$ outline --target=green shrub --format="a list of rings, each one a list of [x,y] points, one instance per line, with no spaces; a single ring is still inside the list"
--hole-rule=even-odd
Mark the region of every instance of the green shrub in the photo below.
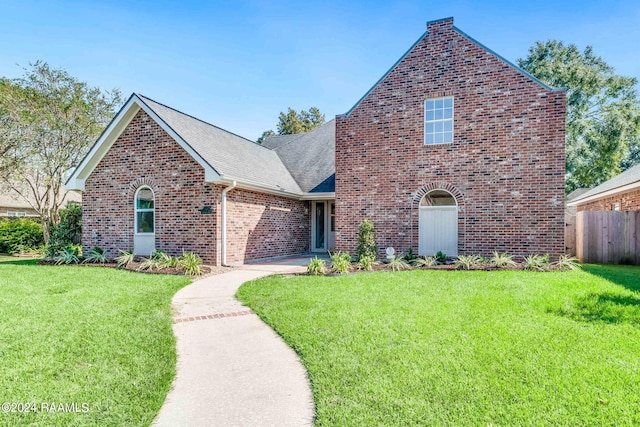
[[[398,255],[391,259],[388,265],[391,270],[396,271],[404,270],[408,270],[411,268],[410,264],[406,262],[404,257],[402,255]]]
[[[203,271],[202,270],[202,260],[197,254],[190,252],[184,252],[184,250],[182,255],[179,260],[179,265],[184,271],[185,275],[194,276],[201,275]]]
[[[373,266],[375,262],[375,258],[373,256],[369,255],[362,255],[364,256],[360,256],[360,258],[357,263],[357,268],[361,270],[367,271],[371,271],[373,270]]]
[[[89,255],[85,258],[83,262],[86,263],[98,263],[102,264],[107,262],[107,259],[103,249],[99,247],[94,247],[94,248],[90,250]]]
[[[332,262],[332,267],[335,272],[339,274],[345,274],[349,272],[351,265],[351,258],[350,254],[346,252],[341,252],[330,253],[330,257]]]
[[[42,225],[35,220],[23,218],[17,219],[6,219],[0,220],[0,253],[6,253],[10,254],[38,250],[44,245],[44,239]]]
[[[359,227],[358,234],[358,260],[364,256],[368,256],[377,259],[378,254],[378,250],[377,245],[375,239],[375,232],[373,223],[369,219],[364,219]]]
[[[548,268],[549,262],[549,254],[543,255],[538,255],[534,254],[526,257],[524,257],[525,265],[525,269],[530,270],[544,271]]]
[[[494,251],[491,260],[490,259],[491,264],[497,268],[503,268],[509,266],[513,266],[518,265],[507,252],[500,254],[496,251]]]
[[[307,267],[307,273],[313,275],[320,275],[325,273],[326,267],[326,263],[324,259],[320,259],[317,256],[311,259],[310,260],[309,264]]]
[[[53,259],[57,265],[66,264],[75,264],[79,263],[79,257],[78,259],[79,254],[77,246],[70,246],[56,255]]]
[[[165,251],[159,250],[155,250],[152,254],[152,258],[156,259],[160,263],[159,267],[160,269],[165,268],[177,268],[179,265],[179,258],[177,257],[168,255]]]
[[[160,270],[162,267],[162,262],[156,258],[151,257],[147,259],[144,259],[138,267],[137,270],[140,271],[147,271]]]
[[[78,245],[81,243],[82,225],[81,214],[82,216],[82,209],[80,204],[76,202],[69,202],[66,209],[60,209],[60,223],[51,226],[49,231],[50,235],[45,251],[46,256],[50,257],[54,257],[61,252],[73,245]]]
[[[413,263],[416,267],[420,268],[421,267],[428,267],[437,265],[437,261],[436,261],[435,257],[429,256],[425,256],[427,257],[421,258],[419,257],[414,260]]]
[[[573,257],[569,255],[564,254],[560,256],[558,260],[555,264],[558,268],[565,270],[574,270],[581,267],[580,266],[578,259]]]
[[[414,253],[412,247],[409,247],[407,255],[403,258],[410,264],[414,262],[417,258]]]
[[[459,255],[453,263],[459,268],[469,270],[473,267],[478,265],[482,263],[483,259],[479,256],[475,255],[463,256],[465,255]]]
[[[438,251],[434,256],[435,259],[438,264],[445,264],[446,262],[446,258],[447,258],[446,254],[441,251]]]
[[[119,250],[119,256],[118,256],[114,259],[117,263],[117,267],[120,268],[126,267],[133,263],[135,257],[134,256],[132,252]]]

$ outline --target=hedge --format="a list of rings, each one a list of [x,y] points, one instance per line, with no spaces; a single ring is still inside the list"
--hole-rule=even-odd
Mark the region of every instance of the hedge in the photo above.
[[[36,250],[40,248],[44,245],[44,239],[42,225],[35,220],[26,218],[12,219],[5,218],[0,220],[0,253],[6,253],[10,254]]]

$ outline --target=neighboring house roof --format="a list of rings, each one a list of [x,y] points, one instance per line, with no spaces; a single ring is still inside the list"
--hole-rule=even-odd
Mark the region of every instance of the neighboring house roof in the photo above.
[[[335,119],[332,119],[306,134],[274,136],[265,139],[262,145],[276,152],[299,185],[303,192],[335,192],[334,180],[330,178],[335,176]]]
[[[275,152],[254,142],[212,125],[145,97],[138,95],[146,105],[150,107],[157,115],[179,135],[215,169],[219,175],[244,182],[266,184],[293,193],[301,193],[302,191],[283,162]]]
[[[15,209],[32,209],[36,204],[36,200],[31,191],[25,191],[26,198],[14,191],[4,188],[0,190],[0,207]],[[81,195],[74,192],[68,191],[65,189],[62,193],[66,192],[66,196],[62,204],[65,205],[70,201],[81,202]]]
[[[585,193],[591,189],[587,188],[578,188],[569,193],[566,197],[566,201],[572,201],[572,200],[577,198]]]
[[[620,174],[580,195],[569,202],[568,205],[577,205],[621,192],[628,191],[635,188],[640,188],[640,164],[628,169]]]
[[[322,188],[324,192],[333,192],[334,186],[326,184],[335,171],[335,119],[306,134],[269,137],[261,145],[143,96],[134,93],[105,130],[73,173],[66,185],[71,189],[83,191],[85,181],[138,111],[142,109],[185,149],[205,170],[205,181],[227,185],[234,181],[241,187],[293,197],[303,197],[317,187]]]

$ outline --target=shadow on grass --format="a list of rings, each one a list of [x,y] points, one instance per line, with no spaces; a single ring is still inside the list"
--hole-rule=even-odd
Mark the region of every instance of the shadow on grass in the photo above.
[[[640,267],[609,265],[583,265],[582,269],[591,274],[602,278],[622,287],[617,291],[597,293],[592,293],[576,297],[559,309],[550,309],[549,312],[578,321],[593,322],[600,322],[612,324],[618,324],[625,323],[640,326]]]
[[[598,294],[592,293],[574,300],[572,304],[566,306],[556,310],[552,310],[553,313],[578,321],[593,322],[602,322],[612,324],[626,323],[640,326],[640,297],[633,295],[625,295],[610,293],[606,293]]]
[[[39,258],[16,258],[4,257],[0,257],[0,265],[37,265],[40,260]]]
[[[587,264],[582,266],[583,270],[593,275],[601,277],[626,288],[634,292],[640,292],[640,266],[601,265]]]

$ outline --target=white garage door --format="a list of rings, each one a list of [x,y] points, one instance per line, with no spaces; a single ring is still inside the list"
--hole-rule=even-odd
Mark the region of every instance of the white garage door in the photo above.
[[[458,206],[420,206],[419,219],[419,255],[433,256],[439,251],[443,252],[448,256],[457,256],[458,252]]]

